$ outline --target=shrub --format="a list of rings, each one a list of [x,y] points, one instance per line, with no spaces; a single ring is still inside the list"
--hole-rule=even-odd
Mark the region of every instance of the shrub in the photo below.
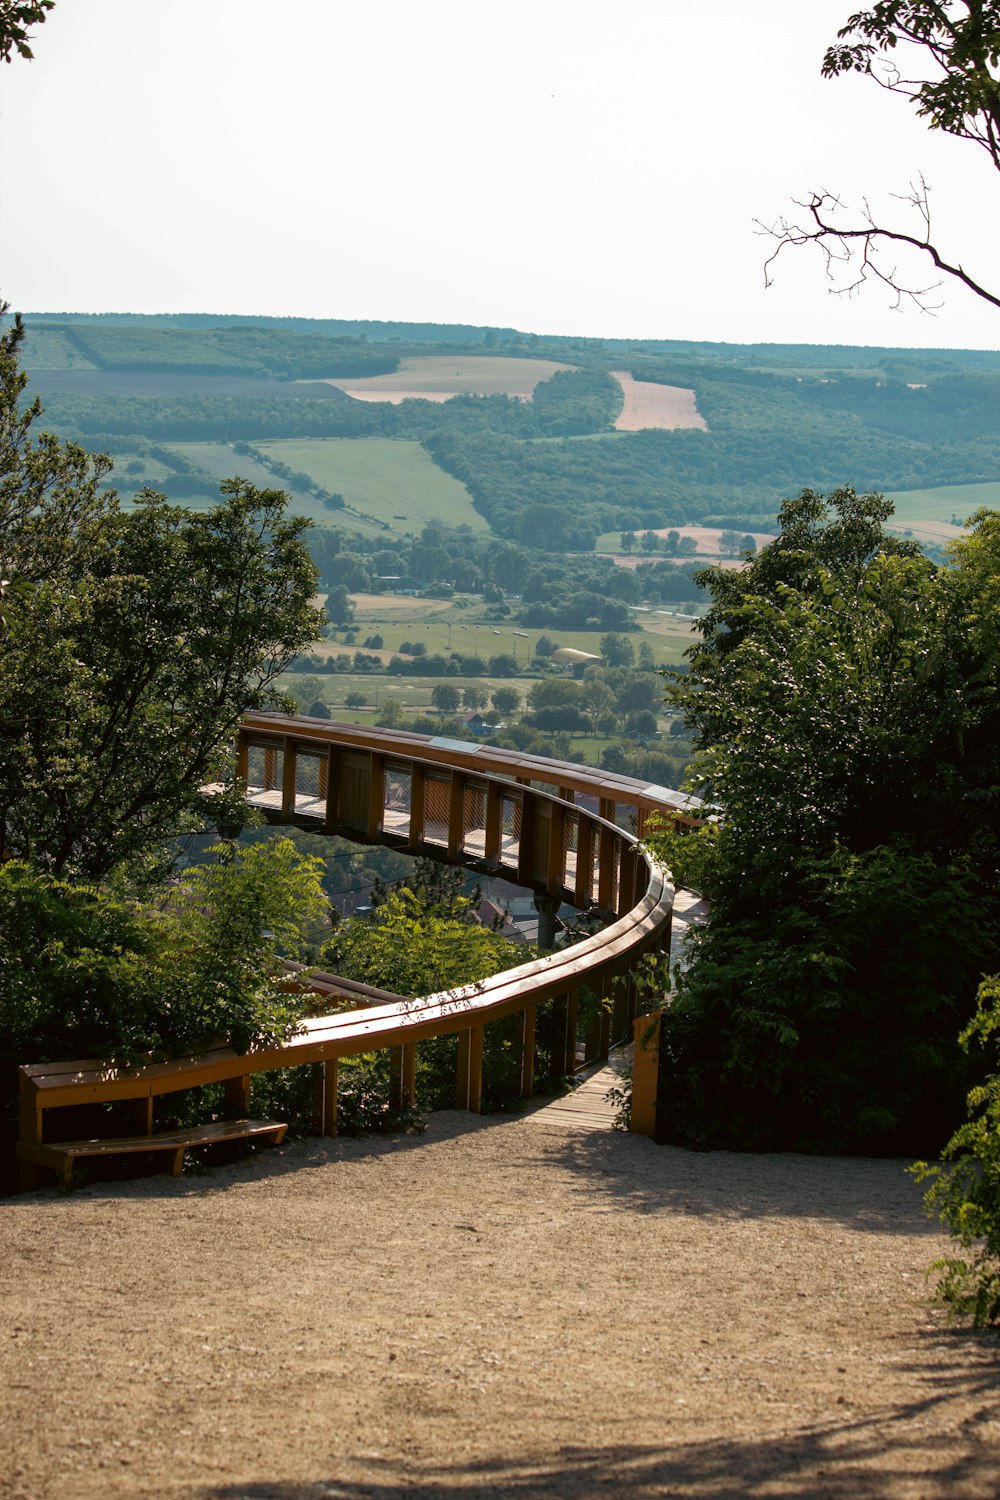
[[[928,1213],[939,1218],[963,1250],[973,1252],[971,1257],[944,1257],[933,1264],[940,1274],[937,1286],[938,1295],[958,1315],[971,1318],[975,1326],[1000,1326],[1000,1072],[995,1072],[967,1095],[969,1119],[953,1133],[942,1154],[951,1166],[916,1163],[911,1171],[918,1181],[934,1179],[924,1198]],[[979,990],[977,1015],[959,1037],[966,1049],[975,1038],[984,1048],[992,1046],[1000,1065],[1000,976],[984,981]]]

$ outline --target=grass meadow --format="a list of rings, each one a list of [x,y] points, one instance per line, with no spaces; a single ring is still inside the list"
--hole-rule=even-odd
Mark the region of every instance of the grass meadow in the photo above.
[[[545,634],[558,645],[599,655],[602,631],[524,628],[518,625],[486,619],[484,603],[477,598],[440,601],[407,598],[396,595],[354,594],[357,639],[352,647],[343,643],[343,632],[338,632],[339,640],[325,639],[314,648],[318,655],[335,655],[363,647],[364,638],[378,633],[383,639],[382,656],[387,660],[406,641],[425,644],[428,655],[456,652],[488,658],[497,655],[512,654],[522,667],[533,657],[536,640]],[[691,641],[691,620],[657,608],[638,612],[635,618],[642,628],[629,634],[637,653],[640,640],[649,642],[657,666],[677,664]]]
[[[254,445],[291,469],[309,474],[321,487],[344,496],[346,504],[377,523],[385,523],[395,532],[418,534],[429,520],[438,520],[448,526],[467,525],[479,533],[489,530],[484,519],[474,510],[471,497],[465,486],[437,466],[419,443],[406,440],[371,438],[337,438],[308,440],[277,440]],[[348,512],[329,512],[313,499],[318,514],[311,518],[347,527],[357,526],[359,519]]]

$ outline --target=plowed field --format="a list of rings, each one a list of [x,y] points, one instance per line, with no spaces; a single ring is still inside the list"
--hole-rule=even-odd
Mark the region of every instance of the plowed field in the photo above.
[[[615,425],[618,430],[631,431],[652,428],[666,429],[693,428],[708,431],[707,424],[697,409],[694,391],[651,382],[637,381],[627,372],[611,372],[621,385],[624,393],[624,405]]]

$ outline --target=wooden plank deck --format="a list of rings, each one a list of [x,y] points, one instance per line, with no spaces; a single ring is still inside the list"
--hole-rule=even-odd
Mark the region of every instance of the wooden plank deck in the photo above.
[[[547,1125],[586,1130],[613,1130],[617,1106],[606,1099],[607,1092],[630,1070],[632,1049],[630,1045],[613,1050],[606,1064],[595,1065],[581,1080],[572,1092],[543,1104],[534,1113],[534,1117]],[[708,919],[708,903],[695,893],[685,889],[676,891],[672,927],[671,959],[673,970],[686,966],[686,941],[692,929]]]

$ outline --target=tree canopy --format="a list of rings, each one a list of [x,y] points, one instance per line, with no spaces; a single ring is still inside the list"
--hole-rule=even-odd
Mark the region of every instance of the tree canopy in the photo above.
[[[777,1149],[903,1151],[939,1143],[954,1125],[968,1079],[954,1039],[972,1008],[977,985],[1000,957],[1000,917],[996,901],[1000,840],[994,788],[1000,781],[995,590],[1000,557],[1000,515],[981,513],[948,567],[938,568],[881,530],[888,511],[883,499],[843,490],[826,500],[810,491],[783,507],[781,535],[739,574],[713,568],[703,578],[713,600],[690,656],[690,671],[675,678],[670,696],[695,731],[700,751],[696,788],[723,812],[710,860],[713,916],[664,1024],[672,1071],[668,1133],[686,1143]]]
[[[2,636],[5,668],[0,684],[0,857],[29,858],[53,873],[95,879],[159,846],[198,804],[200,786],[225,777],[229,744],[241,713],[268,705],[276,677],[316,634],[320,617],[312,602],[316,574],[304,539],[305,521],[285,518],[285,496],[233,480],[222,485],[222,503],[202,513],[170,505],[149,490],[127,511],[104,485],[108,462],[32,429],[40,415],[37,403],[21,409],[24,378],[16,366],[21,330],[17,322],[0,337],[0,572],[3,578]]]

